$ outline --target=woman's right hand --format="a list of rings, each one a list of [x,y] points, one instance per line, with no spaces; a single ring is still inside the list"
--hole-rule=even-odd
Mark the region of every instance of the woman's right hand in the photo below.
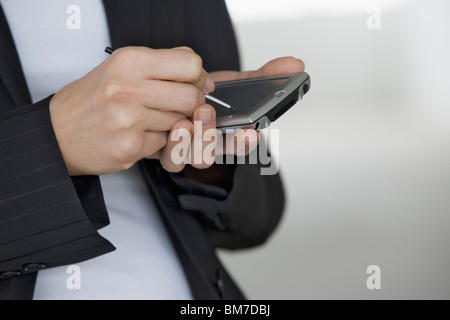
[[[100,175],[129,168],[138,161],[156,153],[167,144],[168,133],[176,122],[183,118],[192,117],[196,108],[205,102],[204,95],[214,91],[214,83],[202,66],[202,59],[190,49],[185,47],[170,49],[151,49],[143,47],[126,47],[115,51],[102,63],[82,78],[69,84],[56,93],[50,103],[50,116],[60,150],[70,175]]]

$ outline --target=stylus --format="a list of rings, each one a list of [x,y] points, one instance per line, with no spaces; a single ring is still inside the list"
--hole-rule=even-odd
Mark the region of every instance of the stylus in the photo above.
[[[235,110],[232,106],[224,102],[223,101],[208,94],[204,96],[206,97],[205,98],[210,100],[226,108],[233,110]]]
[[[204,96],[206,97],[205,98],[210,100],[226,108],[233,110],[235,110],[232,106],[208,94]],[[114,49],[110,48],[111,47],[106,47],[105,50],[106,53],[111,54],[114,52]]]

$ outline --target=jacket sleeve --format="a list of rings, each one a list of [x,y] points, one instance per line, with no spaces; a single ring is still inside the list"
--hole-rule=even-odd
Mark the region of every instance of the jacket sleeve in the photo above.
[[[262,164],[246,164],[226,165],[233,176],[231,189],[229,190],[216,186],[197,182],[186,178],[179,174],[173,175],[173,179],[182,191],[178,198],[182,207],[196,217],[215,246],[228,249],[242,249],[257,246],[265,243],[278,225],[282,217],[285,199],[283,187],[279,173],[272,175],[261,175]]]
[[[115,248],[97,233],[97,229],[108,224],[100,183],[98,177],[91,176],[71,178],[67,171],[50,121],[49,106],[50,97],[39,102],[0,115],[0,278],[31,272],[41,269],[83,261],[113,250]]]

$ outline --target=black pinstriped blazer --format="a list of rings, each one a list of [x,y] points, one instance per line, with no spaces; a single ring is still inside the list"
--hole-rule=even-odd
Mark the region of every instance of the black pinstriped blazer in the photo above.
[[[62,159],[49,117],[49,98],[32,104],[18,56],[3,12],[0,5],[0,299],[32,299],[37,273],[40,269],[76,263],[113,251],[115,247],[96,231],[110,223],[103,199],[101,187],[97,176],[70,177]],[[243,299],[244,296],[215,255],[215,247],[234,249],[246,248],[261,244],[267,239],[279,222],[284,204],[283,190],[279,176],[260,176],[259,165],[228,165],[224,168],[233,176],[233,185],[227,188],[203,184],[184,178],[182,174],[169,174],[160,167],[157,161],[144,160],[139,163],[181,261],[195,299]],[[224,0],[197,0],[104,0],[113,48],[136,45],[158,48],[186,45],[191,47],[203,57],[205,70],[239,70],[239,63],[236,43]]]

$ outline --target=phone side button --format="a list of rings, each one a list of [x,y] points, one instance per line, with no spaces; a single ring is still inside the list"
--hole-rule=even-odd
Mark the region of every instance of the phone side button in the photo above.
[[[281,98],[286,92],[283,90],[281,90],[277,92],[276,91],[275,95],[277,98]]]
[[[264,116],[257,121],[254,126],[255,130],[259,130],[264,129],[270,126],[270,120],[265,116]]]

